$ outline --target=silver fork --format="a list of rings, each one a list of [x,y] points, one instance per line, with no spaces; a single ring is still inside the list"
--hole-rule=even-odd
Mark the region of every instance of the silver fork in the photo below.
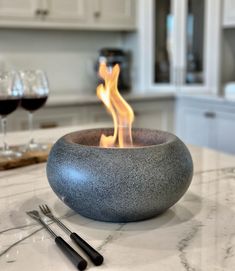
[[[94,264],[97,265],[97,266],[102,264],[104,259],[103,256],[92,247],[84,240],[77,234],[75,232],[71,232],[59,219],[55,217],[49,207],[45,204],[46,205],[40,205],[39,207],[43,214],[45,215],[58,224],[70,237],[89,257]]]
[[[72,247],[59,236],[56,235],[54,231],[52,231],[50,227],[43,221],[38,211],[36,210],[31,210],[33,211],[26,212],[29,216],[37,221],[45,227],[50,234],[54,237],[54,240],[57,245],[62,251],[73,263],[79,270],[83,270],[86,268],[87,264],[86,260],[81,257]]]

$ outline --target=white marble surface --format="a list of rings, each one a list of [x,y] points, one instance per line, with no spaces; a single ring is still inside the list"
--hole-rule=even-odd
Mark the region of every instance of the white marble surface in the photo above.
[[[125,271],[129,270],[142,271],[170,271],[174,270],[181,271],[210,271],[235,270],[235,157],[202,148],[190,147],[195,167],[194,177],[191,186],[185,195],[176,205],[160,216],[149,220],[135,223],[119,224],[98,222],[83,217],[73,212],[59,200],[52,191],[48,184],[45,172],[45,164],[35,165],[18,169],[0,172],[0,270],[9,271],[55,271],[76,270],[70,262],[58,249],[49,234],[24,213],[26,211],[37,208],[38,204],[48,203],[69,227],[81,235],[104,255],[105,261],[101,267],[95,267],[89,262],[87,270],[94,270]],[[36,133],[43,142],[48,139],[53,140],[63,134],[78,129],[74,127],[53,130]],[[16,133],[9,136],[11,141],[22,143],[25,139],[25,133]],[[71,245],[72,243],[69,239],[56,225],[52,224],[53,229],[63,236]]]
[[[86,95],[85,93],[84,95],[80,94],[56,94],[49,96],[49,98],[46,104],[47,107],[64,106],[74,105],[95,104],[101,103],[94,91],[94,94]],[[164,92],[156,93],[158,92],[153,93],[149,92],[151,93],[132,93],[126,94],[124,93],[123,95],[127,101],[140,101],[151,100],[156,99],[154,100],[165,99],[174,99],[175,96],[174,93],[167,92],[163,93]]]
[[[143,101],[153,100],[168,99],[183,99],[196,100],[200,101],[218,103],[216,104],[230,105],[234,106],[235,101],[235,97],[220,96],[207,93],[202,94],[194,93],[190,93],[190,94],[182,92],[183,93],[165,92],[159,92],[131,93],[127,94],[123,94],[126,100],[130,102]],[[64,106],[76,105],[95,104],[101,103],[94,91],[94,94],[77,94],[73,93],[65,94],[59,93],[61,94],[54,94],[50,96],[45,106],[49,107]]]

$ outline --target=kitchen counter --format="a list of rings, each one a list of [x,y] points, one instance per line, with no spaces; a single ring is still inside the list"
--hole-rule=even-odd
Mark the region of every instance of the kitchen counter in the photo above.
[[[220,96],[216,95],[190,94],[184,94],[180,93],[175,96],[177,100],[192,101],[197,102],[201,104],[202,103],[209,103],[217,105],[228,106],[234,106],[235,104],[235,98],[233,97]]]
[[[228,97],[209,94],[202,94],[192,93],[188,94],[184,93],[164,92],[155,92],[137,93],[133,93],[122,93],[123,97],[129,102],[148,101],[158,100],[165,99],[172,100],[176,99],[183,100],[181,99],[188,100],[192,100],[200,102],[210,102],[218,104],[229,105],[233,105],[234,107],[235,101],[235,97]],[[74,105],[97,104],[102,102],[98,98],[95,93],[90,95],[82,94],[71,94],[64,95],[66,94],[52,94],[49,98],[46,104],[47,107],[65,106]]]
[[[49,96],[49,98],[46,104],[47,107],[63,106],[70,105],[78,105],[93,104],[97,104],[102,102],[98,99],[98,98],[94,92],[94,95],[70,94],[67,95],[63,94],[56,94]],[[139,101],[145,101],[157,99],[157,100],[162,99],[174,99],[175,96],[174,93],[148,93],[144,94],[140,93],[131,93],[125,94],[126,93],[122,94],[125,99],[130,102]]]
[[[87,270],[133,271],[170,271],[174,270],[181,271],[210,271],[235,270],[235,157],[207,149],[190,146],[190,150],[194,161],[194,175],[192,183],[189,189],[182,199],[165,213],[157,217],[145,221],[133,223],[107,223],[90,220],[73,212],[58,199],[49,186],[47,180],[45,172],[45,164],[40,164],[8,171],[0,172],[0,270],[9,271],[17,271],[21,270],[28,271],[55,271],[76,270],[67,258],[61,253],[48,233],[39,225],[25,214],[26,211],[37,208],[39,204],[48,203],[67,226],[78,233],[104,255],[105,259],[104,264],[99,267],[95,267],[89,262]],[[40,141],[53,141],[64,134],[79,129],[91,128],[88,126],[81,126],[35,132]],[[25,142],[26,132],[8,134],[10,142],[21,143]],[[56,225],[52,225],[53,229],[63,236],[71,245],[72,243],[69,239]]]

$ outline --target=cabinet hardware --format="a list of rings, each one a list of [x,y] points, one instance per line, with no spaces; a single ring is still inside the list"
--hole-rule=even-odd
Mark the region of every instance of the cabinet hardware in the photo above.
[[[134,116],[136,117],[140,115],[140,112],[136,111],[134,111]]]
[[[216,117],[216,113],[214,112],[208,112],[210,111],[206,112],[205,111],[204,116],[207,118],[215,118]]]
[[[48,10],[42,10],[42,15],[46,16],[50,13],[49,12]]]
[[[101,12],[100,11],[96,11],[95,13],[94,11],[94,15],[97,19],[98,18],[101,16]]]
[[[59,124],[57,122],[51,121],[53,122],[46,122],[40,123],[39,127],[41,128],[39,129],[45,129],[59,127]]]
[[[42,10],[40,9],[36,9],[35,11],[35,15],[37,15],[37,16],[42,14]]]

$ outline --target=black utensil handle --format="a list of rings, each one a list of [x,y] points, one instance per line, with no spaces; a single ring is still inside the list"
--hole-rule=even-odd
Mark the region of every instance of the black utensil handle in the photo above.
[[[84,240],[78,235],[74,232],[72,233],[71,233],[70,237],[79,247],[83,249],[83,250],[90,258],[93,263],[98,266],[102,264],[104,259],[102,255],[93,248]]]
[[[69,244],[64,241],[61,237],[57,236],[55,239],[55,241],[57,245],[63,252],[73,263],[77,268],[79,270],[85,270],[87,266],[87,264],[86,260],[81,257]]]

